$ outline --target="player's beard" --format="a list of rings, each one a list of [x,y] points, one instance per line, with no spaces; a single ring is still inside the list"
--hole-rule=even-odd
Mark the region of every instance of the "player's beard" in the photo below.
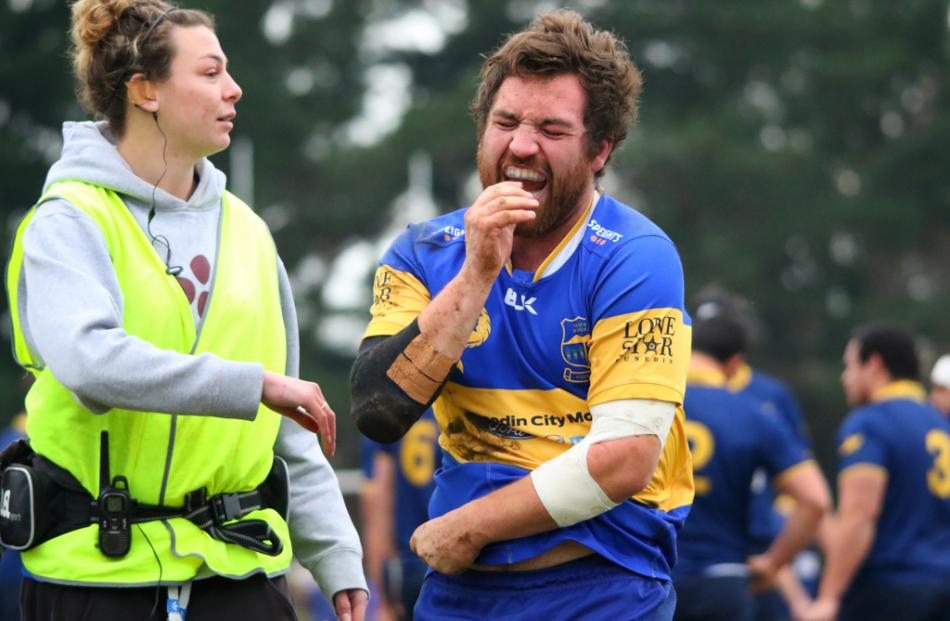
[[[543,189],[544,197],[536,211],[536,216],[533,221],[520,223],[516,226],[515,235],[528,238],[540,237],[557,229],[584,207],[580,203],[590,189],[592,178],[589,160],[582,156],[576,159],[573,167],[557,175],[544,163],[535,158],[520,159],[509,154],[499,161],[489,161],[479,142],[477,154],[477,164],[483,189],[505,180],[503,172],[505,166],[510,165],[522,166],[543,171],[547,180]]]

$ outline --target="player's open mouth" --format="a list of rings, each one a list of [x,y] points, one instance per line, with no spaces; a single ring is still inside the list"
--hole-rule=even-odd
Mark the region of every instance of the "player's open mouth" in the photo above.
[[[509,165],[503,168],[504,179],[508,181],[520,181],[525,190],[534,194],[541,192],[545,188],[547,181],[546,176],[534,170],[517,166]]]

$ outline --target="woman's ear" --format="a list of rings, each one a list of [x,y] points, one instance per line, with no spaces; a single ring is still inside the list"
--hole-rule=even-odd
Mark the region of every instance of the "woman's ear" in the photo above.
[[[144,74],[140,73],[136,73],[125,83],[127,89],[129,102],[146,112],[157,113],[159,107],[154,87],[151,81],[145,78]]]

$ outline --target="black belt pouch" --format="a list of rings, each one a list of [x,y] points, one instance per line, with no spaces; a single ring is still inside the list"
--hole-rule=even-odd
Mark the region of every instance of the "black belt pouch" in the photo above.
[[[90,509],[93,499],[77,480],[67,471],[34,452],[27,439],[20,439],[8,446],[0,455],[0,545],[6,549],[25,550],[34,547],[52,538],[92,523]]]
[[[21,439],[16,441],[4,450],[0,459],[3,469],[0,479],[0,544],[7,548],[18,550],[24,550],[34,546],[40,541],[40,537],[50,529],[52,516],[47,509],[49,499],[53,493],[53,481],[47,474],[39,472],[33,467],[34,453],[26,440]]]

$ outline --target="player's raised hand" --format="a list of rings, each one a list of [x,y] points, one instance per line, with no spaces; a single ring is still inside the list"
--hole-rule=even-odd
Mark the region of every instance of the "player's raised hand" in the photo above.
[[[470,568],[481,550],[482,546],[468,529],[463,527],[455,518],[457,514],[457,510],[421,524],[415,531],[410,540],[410,547],[427,565],[444,574],[458,574]]]
[[[320,435],[323,450],[329,457],[335,453],[336,431],[335,414],[328,404],[318,384],[270,372],[265,372],[261,400],[263,404],[280,414],[289,417],[305,428]]]
[[[474,272],[487,278],[494,279],[509,258],[511,253],[515,228],[517,224],[533,220],[539,203],[532,194],[524,190],[520,182],[504,181],[485,188],[465,215],[466,257],[465,265]]]

